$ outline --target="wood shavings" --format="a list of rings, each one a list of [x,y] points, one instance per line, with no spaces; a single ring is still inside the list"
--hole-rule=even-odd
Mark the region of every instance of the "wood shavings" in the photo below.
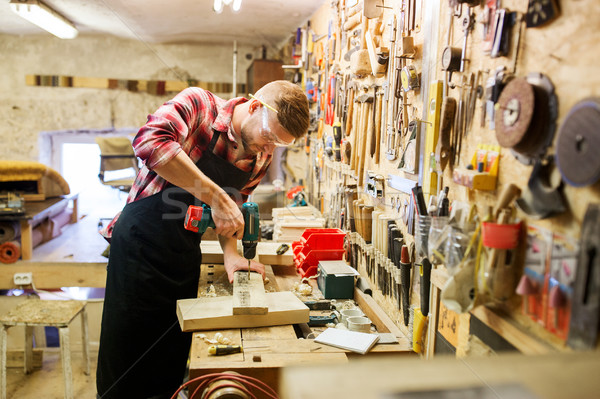
[[[312,294],[312,288],[313,287],[308,284],[304,283],[299,283],[295,282],[293,286],[292,290],[300,294],[301,295],[308,296]]]
[[[337,300],[332,300],[331,303],[337,310],[349,309],[353,309],[357,308],[357,307],[353,300],[349,300],[341,302],[335,301]]]
[[[215,286],[212,284],[211,284],[206,292],[202,292],[202,296],[207,297],[215,297],[217,296]]]
[[[205,334],[201,334],[197,335],[197,337],[205,341],[203,342],[214,345],[217,344],[229,345],[232,344],[232,341],[221,333],[217,332],[219,333],[216,333],[213,339],[209,339]]]

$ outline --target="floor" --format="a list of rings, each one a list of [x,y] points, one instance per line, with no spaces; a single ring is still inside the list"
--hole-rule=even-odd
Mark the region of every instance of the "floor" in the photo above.
[[[31,374],[25,375],[22,368],[7,368],[7,399],[64,399],[64,380],[60,352],[60,348],[46,348],[44,352],[42,369],[35,369]],[[72,359],[73,385],[74,399],[96,399],[96,374],[98,354],[98,345],[90,345],[90,375],[84,375],[83,357],[81,350],[72,350],[71,355]],[[185,399],[187,395],[183,392],[179,394],[179,399]]]
[[[60,352],[60,348],[46,348],[44,352],[42,369],[34,369],[33,373],[25,375],[22,368],[7,368],[7,397],[17,399],[64,399],[64,382]],[[98,346],[90,345],[90,358],[91,372],[89,376],[84,375],[83,358],[81,350],[72,350],[73,390],[75,399],[96,399],[95,377],[98,351]]]

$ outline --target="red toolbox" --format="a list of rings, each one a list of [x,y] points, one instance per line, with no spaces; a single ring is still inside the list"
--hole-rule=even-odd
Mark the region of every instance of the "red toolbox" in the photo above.
[[[292,242],[292,247],[294,255],[294,263],[302,277],[310,277],[316,275],[319,260],[342,260],[345,251],[344,246],[345,233],[342,230],[334,228],[311,228],[305,230],[302,235],[300,240]]]

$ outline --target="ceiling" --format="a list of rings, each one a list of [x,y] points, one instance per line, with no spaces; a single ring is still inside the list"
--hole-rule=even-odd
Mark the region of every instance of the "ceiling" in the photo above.
[[[213,0],[43,0],[46,4],[66,17],[75,24],[81,34],[108,35],[137,40],[149,43],[230,43],[235,39],[241,44],[278,48],[291,37],[296,28],[304,24],[326,0],[243,0],[241,10],[235,13],[227,6],[220,15],[212,11]],[[9,6],[9,0],[0,0],[0,33],[19,35],[31,35],[48,34],[41,29],[13,13]]]

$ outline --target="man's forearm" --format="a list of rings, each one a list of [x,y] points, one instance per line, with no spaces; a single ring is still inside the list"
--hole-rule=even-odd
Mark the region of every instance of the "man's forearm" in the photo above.
[[[223,251],[224,259],[225,260],[232,257],[239,256],[237,249],[237,239],[233,238],[226,237],[219,235],[218,237],[221,247]]]

